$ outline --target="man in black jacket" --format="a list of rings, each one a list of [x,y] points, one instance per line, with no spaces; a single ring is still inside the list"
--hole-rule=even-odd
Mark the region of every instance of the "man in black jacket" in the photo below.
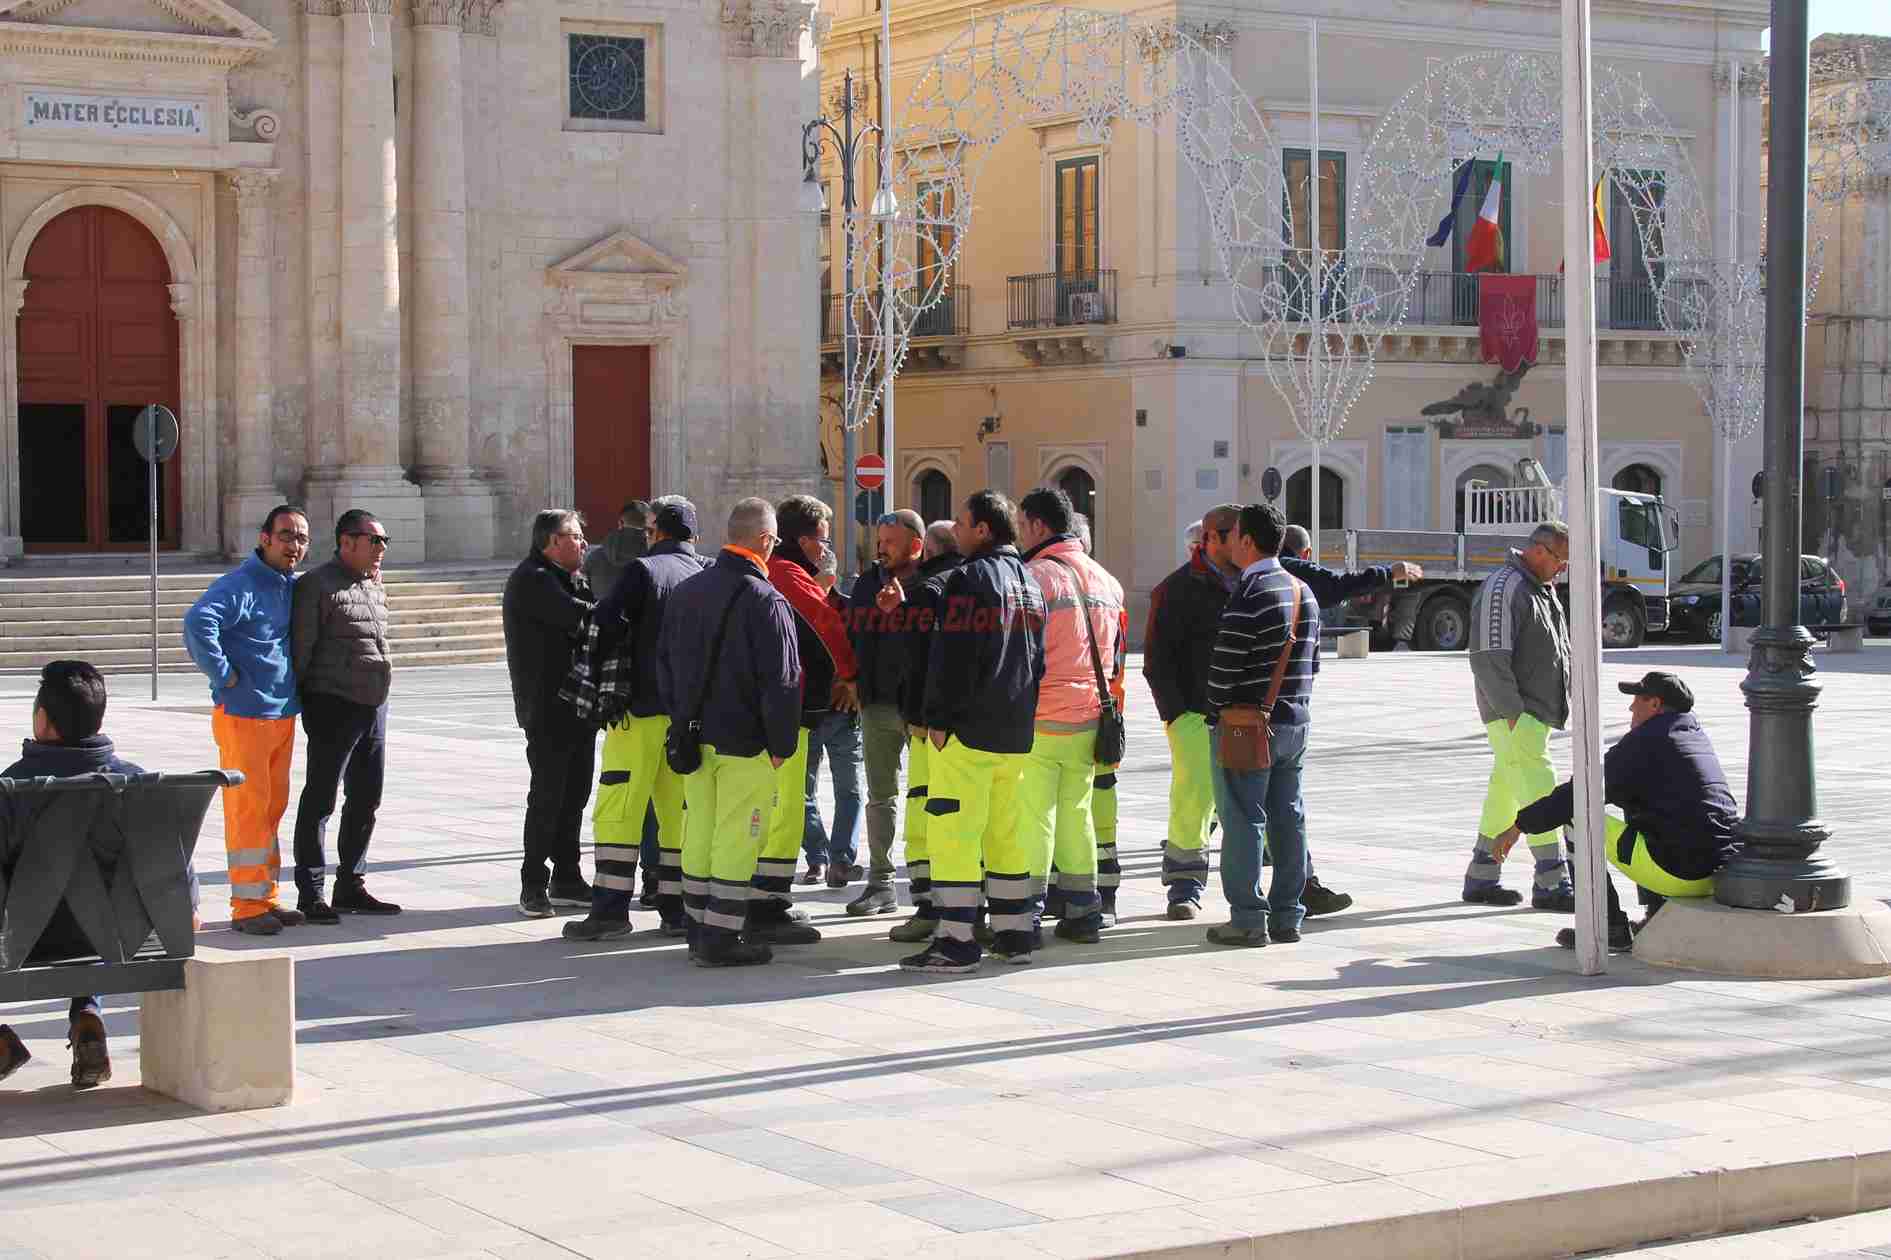
[[[768,578],[768,562],[779,540],[774,508],[764,499],[748,498],[733,506],[725,533],[729,540],[710,567],[679,585],[669,594],[659,635],[656,682],[671,723],[700,722],[701,767],[686,777],[682,880],[692,961],[701,966],[752,965],[772,960],[769,945],[744,940],[753,878],[773,807],[779,769],[796,751],[800,736],[801,674],[795,614]]]
[[[21,758],[0,773],[3,778],[71,777],[93,773],[142,774],[142,768],[117,758],[112,740],[100,733],[107,703],[106,681],[88,661],[57,660],[43,667],[33,706],[31,738],[23,742]],[[82,996],[70,1002],[68,1043],[72,1050],[71,1080],[75,1089],[89,1089],[112,1078],[106,1035],[97,996]],[[28,962],[49,962],[96,953],[72,912],[62,898],[29,954]],[[24,1044],[9,1026],[0,1025],[0,1079],[5,1079],[32,1058]],[[0,846],[0,874],[11,880],[17,855]],[[0,801],[0,809],[12,809],[12,802]],[[194,905],[197,892],[194,879],[191,888]],[[6,827],[0,827],[0,840],[6,839]]]
[[[679,496],[664,496],[652,504],[647,551],[626,563],[614,585],[594,609],[601,655],[614,655],[629,643],[632,681],[628,715],[606,729],[593,818],[595,866],[591,910],[586,919],[566,923],[561,934],[570,941],[615,940],[631,933],[630,910],[640,857],[655,866],[656,902],[665,935],[686,934],[681,867],[684,781],[669,768],[664,752],[670,724],[657,684],[657,652],[665,605],[678,585],[702,572],[705,563],[693,547],[698,523],[693,503]],[[652,811],[657,825],[657,845],[645,846]]]
[[[1651,917],[1669,897],[1712,896],[1714,872],[1734,855],[1738,812],[1723,770],[1706,733],[1692,713],[1694,698],[1684,681],[1669,672],[1652,671],[1636,682],[1617,684],[1630,697],[1631,730],[1604,754],[1603,775],[1606,803],[1621,812],[1605,814],[1606,860],[1634,882]],[[1573,785],[1566,781],[1544,797],[1520,810],[1515,825],[1500,839],[1512,843],[1520,834],[1539,834],[1567,826],[1573,821]],[[1609,946],[1618,952],[1632,949],[1632,928],[1605,871]],[[1557,933],[1557,944],[1574,949],[1575,931],[1566,927]]]
[[[891,853],[894,835],[900,767],[908,736],[900,712],[901,686],[907,672],[906,636],[898,624],[901,600],[891,598],[892,611],[882,611],[880,593],[916,580],[921,564],[924,523],[915,511],[902,509],[882,515],[876,525],[877,564],[857,579],[848,597],[848,626],[856,657],[867,794],[865,813],[869,858],[866,889],[845,907],[850,915],[890,913],[897,909]]]
[[[518,724],[525,731],[531,779],[525,816],[519,912],[529,918],[551,917],[554,905],[590,907],[593,893],[581,873],[579,835],[583,811],[590,795],[597,729],[579,718],[556,696],[571,666],[575,632],[592,607],[591,591],[578,571],[586,550],[580,514],[567,508],[539,511],[533,524],[531,552],[508,577],[503,596],[503,619],[508,671]]]
[[[968,498],[956,521],[956,537],[965,562],[949,576],[942,591],[942,612],[930,645],[923,715],[931,744],[928,834],[934,903],[939,917],[938,933],[926,950],[901,961],[902,970],[961,975],[978,969],[983,954],[973,932],[982,887],[996,914],[1001,906],[1030,905],[1034,897],[1033,863],[1016,822],[1017,792],[1025,756],[1032,747],[1039,686],[1045,669],[1043,595],[1016,550],[1016,508],[998,491],[984,489]],[[999,941],[1006,958],[1029,961],[1030,943]]]
[[[908,736],[908,783],[904,845],[914,916],[889,931],[889,939],[904,943],[929,942],[938,931],[939,920],[933,905],[928,834],[931,745],[924,721],[931,639],[941,616],[945,585],[964,559],[958,553],[954,522],[944,520],[932,523],[925,531],[924,554],[910,589],[896,578],[878,592],[878,607],[903,637],[894,649],[904,655],[898,716]]]

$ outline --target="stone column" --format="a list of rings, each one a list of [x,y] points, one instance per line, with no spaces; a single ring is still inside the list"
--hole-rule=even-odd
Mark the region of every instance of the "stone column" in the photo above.
[[[465,139],[461,33],[466,0],[415,0],[410,10],[413,21],[413,276],[412,401],[417,442],[416,476],[421,483],[427,529],[426,559],[438,560],[490,557],[494,552],[495,505],[492,489],[470,465],[470,359]]]
[[[394,116],[391,0],[341,0],[341,114],[340,181],[341,261],[338,293],[341,459],[308,472],[308,504],[318,536],[347,507],[372,510],[401,546],[400,556],[413,560],[425,556],[425,522],[418,487],[406,480],[400,457],[402,319],[398,247],[398,187]]]
[[[236,244],[234,317],[232,326],[235,471],[234,483],[223,496],[222,545],[227,556],[246,554],[266,511],[283,499],[274,481],[274,392],[272,198],[279,172],[274,169],[249,168],[228,171],[224,181],[234,203]]]
[[[307,232],[306,236],[308,359],[309,386],[304,445],[304,468],[312,470],[337,466],[344,462],[340,398],[340,332],[338,302],[341,263],[340,216],[341,139],[341,26],[336,0],[305,0],[304,41],[304,132],[306,148]]]

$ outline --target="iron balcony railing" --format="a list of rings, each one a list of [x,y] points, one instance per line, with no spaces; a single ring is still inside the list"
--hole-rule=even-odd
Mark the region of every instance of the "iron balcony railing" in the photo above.
[[[1117,320],[1117,272],[1112,269],[1084,272],[1058,272],[1008,277],[1008,326],[1013,329],[1111,323]]]
[[[1672,279],[1661,291],[1648,279],[1598,277],[1596,288],[1599,326],[1605,329],[1658,331],[1680,325],[1679,311],[1685,308],[1682,289],[1704,285],[1705,281]],[[1466,273],[1422,272],[1414,276],[1403,322],[1408,326],[1476,326],[1479,318],[1479,275]],[[1321,319],[1348,322],[1354,305],[1379,294],[1387,300],[1397,297],[1399,279],[1390,269],[1371,267],[1348,268],[1343,255],[1329,263],[1321,282]],[[1308,320],[1313,286],[1303,261],[1290,258],[1267,266],[1266,282],[1284,292],[1289,318]],[[1563,275],[1557,274],[1534,274],[1536,315],[1540,328],[1561,328],[1565,323]],[[1665,300],[1675,318],[1664,324],[1661,303]]]
[[[949,287],[938,302],[918,314],[911,329],[911,338],[962,338],[970,336],[971,286],[955,285]],[[839,346],[844,333],[843,295],[838,293],[822,294],[820,338],[822,346]],[[879,293],[863,291],[855,295],[857,328],[863,335],[872,335],[878,328]],[[916,290],[907,290],[904,296],[908,302],[917,301],[920,295]]]

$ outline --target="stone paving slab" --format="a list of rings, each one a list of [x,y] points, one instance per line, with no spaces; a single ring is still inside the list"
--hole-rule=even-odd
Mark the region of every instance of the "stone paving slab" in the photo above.
[[[395,683],[388,795],[374,849],[373,889],[409,912],[253,942],[224,929],[221,818],[213,811],[200,850],[208,959],[282,948],[297,957],[299,1099],[289,1108],[210,1117],[137,1087],[136,1002],[108,1000],[116,1079],[83,1097],[66,1088],[62,1005],[38,1003],[5,1012],[39,1057],[0,1089],[0,1256],[324,1256],[365,1245],[418,1257],[852,1257],[1353,1256],[1526,1257],[1891,1204],[1891,988],[1884,981],[1758,982],[1661,971],[1618,957],[1606,977],[1584,978],[1550,941],[1558,916],[1464,906],[1456,896],[1488,766],[1462,658],[1402,653],[1324,665],[1317,694],[1306,807],[1322,877],[1358,898],[1352,912],[1311,923],[1301,945],[1226,952],[1203,944],[1203,923],[1167,923],[1157,880],[1169,763],[1146,691],[1132,686],[1130,759],[1123,769],[1123,921],[1095,947],[1052,942],[1035,965],[953,980],[900,974],[886,918],[847,920],[842,891],[802,896],[828,938],[761,969],[709,973],[687,966],[682,945],[652,933],[580,947],[513,911],[525,766],[502,670],[480,667],[404,672]],[[1891,890],[1891,852],[1882,842],[1882,716],[1891,697],[1891,652],[1822,659],[1821,809],[1862,898]],[[1611,730],[1627,725],[1611,684],[1659,666],[1683,673],[1742,796],[1746,757],[1739,663],[1706,649],[1610,653],[1603,668]],[[206,692],[169,678],[155,706],[119,679],[108,725],[125,756],[157,769],[211,765]],[[0,731],[26,732],[31,680],[0,680]],[[1509,876],[1527,886],[1527,854]]]

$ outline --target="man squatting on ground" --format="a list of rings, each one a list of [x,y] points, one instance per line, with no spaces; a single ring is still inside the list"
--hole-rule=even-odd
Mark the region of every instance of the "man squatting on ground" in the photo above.
[[[676,722],[700,721],[701,767],[685,777],[683,887],[692,962],[704,966],[750,965],[772,961],[770,946],[744,938],[758,860],[773,809],[781,769],[800,747],[801,671],[794,611],[767,578],[769,559],[778,540],[775,509],[765,500],[751,497],[735,504],[728,520],[725,545],[712,565],[673,588],[663,614],[657,658],[657,681],[664,708]]]
[[[706,566],[693,547],[698,525],[694,505],[681,496],[664,496],[651,505],[647,551],[626,561],[616,581],[594,609],[601,658],[615,654],[627,640],[632,644],[631,665],[633,676],[628,715],[606,729],[593,818],[595,868],[590,913],[582,920],[567,923],[561,931],[566,940],[615,940],[631,932],[629,914],[640,858],[651,861],[645,834],[653,810],[658,828],[654,871],[645,871],[646,887],[654,880],[661,931],[670,936],[686,935],[681,861],[684,844],[684,779],[672,771],[663,752],[672,723],[658,688],[658,646],[666,606],[672,593]]]
[[[820,940],[819,931],[808,924],[806,912],[793,908],[792,886],[806,825],[806,792],[809,736],[833,713],[852,714],[858,707],[856,688],[857,667],[842,613],[815,579],[829,550],[832,509],[811,495],[793,495],[774,509],[780,541],[767,563],[768,579],[793,611],[800,671],[800,711],[795,748],[779,769],[774,805],[754,878],[755,895],[748,914],[754,940],[774,944],[807,944]]]
[[[350,509],[335,522],[336,554],[329,562],[301,576],[293,591],[292,653],[307,744],[307,774],[294,829],[294,874],[299,909],[312,924],[338,924],[342,913],[398,915],[400,906],[374,898],[365,888],[366,857],[383,792],[388,699],[392,668],[387,636],[388,614],[380,567],[391,540],[380,522],[364,509]],[[338,862],[332,900],[325,899],[327,826],[342,787],[346,792],[337,841]]]
[[[908,612],[902,612],[906,586],[920,580],[925,527],[916,511],[902,509],[881,515],[876,525],[876,565],[857,579],[848,597],[848,628],[857,663],[866,781],[866,826],[869,855],[866,888],[846,908],[848,914],[858,916],[896,912],[898,904],[893,884],[892,852],[901,761],[909,739],[901,711],[901,690],[908,673]],[[917,750],[908,759],[909,786],[918,781]],[[909,789],[908,835],[911,843],[913,801]]]
[[[141,767],[117,758],[112,740],[101,733],[107,702],[106,682],[93,665],[79,660],[55,660],[43,666],[32,710],[32,737],[24,741],[20,759],[0,773],[3,778],[71,777],[95,773],[143,774]],[[68,1046],[72,1049],[71,1080],[74,1089],[88,1089],[112,1079],[108,1047],[98,996],[72,998],[68,1020]],[[26,960],[29,965],[97,954],[63,897]],[[31,1059],[29,1050],[10,1026],[0,1024],[0,1080],[6,1079]],[[18,862],[20,838],[7,817],[0,817],[0,871],[10,883]],[[27,807],[9,796],[0,800],[0,810],[11,815]],[[102,871],[109,886],[115,872]],[[191,888],[194,905],[197,891],[193,877]]]
[[[891,941],[916,944],[930,941],[940,928],[932,894],[928,802],[930,798],[932,747],[925,723],[932,633],[942,618],[945,587],[953,572],[962,564],[954,522],[941,519],[926,528],[921,561],[909,589],[896,574],[876,594],[876,609],[885,616],[891,633],[900,636],[889,649],[901,655],[899,718],[908,732],[908,788],[904,822],[905,853],[914,916],[889,931]]]
[[[1466,902],[1503,906],[1518,905],[1522,895],[1500,885],[1502,863],[1516,837],[1517,809],[1548,794],[1556,783],[1547,748],[1551,730],[1562,730],[1569,717],[1570,646],[1566,620],[1553,581],[1568,566],[1568,526],[1556,521],[1538,525],[1524,549],[1512,549],[1507,563],[1483,581],[1471,605],[1469,658],[1479,713],[1494,757],[1472,858],[1465,875],[1462,897]],[[1527,836],[1536,863],[1532,907],[1567,913],[1574,911],[1574,897],[1558,832],[1554,828]]]
[[[286,504],[272,508],[262,524],[252,556],[214,582],[184,615],[183,637],[192,660],[208,680],[213,703],[212,730],[222,767],[240,771],[246,777],[242,785],[222,790],[233,929],[243,933],[269,936],[306,921],[302,912],[278,905],[280,864],[279,825],[287,806],[295,721],[301,707],[291,653],[294,571],[310,545],[309,523],[303,510]]]
[[[596,727],[557,698],[572,665],[574,632],[593,608],[592,592],[579,570],[585,553],[584,529],[579,513],[566,509],[546,509],[534,518],[530,552],[507,578],[502,605],[507,664],[517,723],[525,731],[530,783],[523,827],[520,914],[533,918],[551,918],[555,906],[592,906],[593,892],[581,874],[579,836],[584,808],[590,797],[596,750]]]
[[[1025,564],[1045,601],[1044,676],[1040,684],[1032,746],[1025,759],[1019,790],[1019,817],[1032,858],[1035,903],[1051,870],[1058,872],[1052,909],[1060,916],[1057,936],[1082,943],[1095,943],[1102,928],[1113,923],[1113,906],[1106,911],[1097,888],[1098,842],[1093,809],[1094,780],[1103,769],[1095,757],[1101,707],[1097,673],[1118,689],[1112,697],[1118,705],[1127,617],[1121,584],[1086,554],[1074,528],[1076,514],[1068,495],[1060,489],[1039,487],[1025,496],[1019,507]],[[1036,914],[1023,928],[1030,947],[1037,944]],[[995,935],[1003,928],[994,905],[991,924]]]
[[[1636,682],[1618,683],[1619,690],[1630,697],[1631,730],[1605,753],[1603,764],[1605,802],[1615,808],[1605,814],[1605,859],[1638,887],[1650,919],[1668,899],[1712,896],[1714,872],[1734,855],[1738,813],[1726,777],[1705,730],[1692,713],[1695,698],[1684,682],[1672,673],[1652,671]],[[1546,833],[1573,823],[1573,784],[1567,782],[1519,811],[1516,824],[1499,840],[1514,843],[1519,831]],[[1633,929],[1605,872],[1609,948],[1618,951],[1632,950]],[[1565,928],[1556,933],[1559,946],[1575,948],[1575,929]]]
[[[1018,554],[1015,508],[1003,494],[987,489],[967,498],[956,523],[957,541],[966,561],[949,575],[942,593],[943,612],[933,631],[927,670],[924,722],[930,738],[927,844],[938,930],[928,948],[901,961],[902,970],[959,975],[978,970],[983,954],[974,929],[982,889],[989,903],[996,953],[1008,959],[1028,958],[1034,906],[1032,856],[1020,826],[1018,797],[1024,757],[1032,748],[1039,687],[1044,673],[1044,598]]]
[[[1304,908],[1300,900],[1306,878],[1306,845],[1300,776],[1308,739],[1313,681],[1319,669],[1320,607],[1312,592],[1277,561],[1286,522],[1270,503],[1241,508],[1230,555],[1242,570],[1220,619],[1207,684],[1214,792],[1224,836],[1221,877],[1232,920],[1207,930],[1210,943],[1250,947],[1299,941]],[[1224,767],[1217,737],[1221,726],[1257,726],[1269,726],[1273,758],[1268,769],[1243,770]],[[1263,844],[1272,857],[1272,881],[1264,897],[1260,885]],[[1269,705],[1276,669],[1284,661],[1278,693]]]

